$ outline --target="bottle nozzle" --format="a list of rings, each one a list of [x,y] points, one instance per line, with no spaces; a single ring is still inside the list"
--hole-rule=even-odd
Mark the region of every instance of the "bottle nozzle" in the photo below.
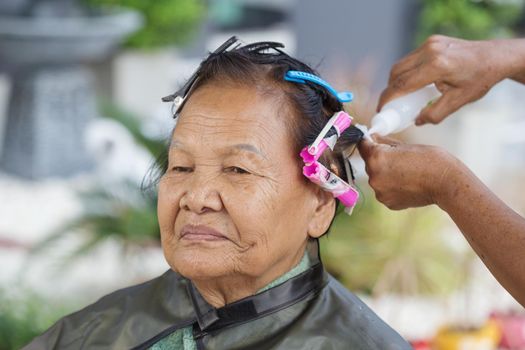
[[[371,127],[368,132],[371,134],[378,134],[384,136],[396,131],[401,123],[401,119],[399,113],[392,109],[383,110],[374,116],[372,120]]]

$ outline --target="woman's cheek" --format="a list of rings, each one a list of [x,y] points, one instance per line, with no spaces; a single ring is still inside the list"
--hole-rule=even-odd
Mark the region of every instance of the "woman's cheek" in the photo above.
[[[225,177],[226,181],[222,181],[223,186],[222,190],[225,190],[229,193],[222,196],[244,202],[262,199],[268,191],[266,188],[268,187],[267,179],[254,175],[232,175]]]
[[[228,187],[228,190],[223,192],[221,196],[227,211],[232,220],[239,229],[245,225],[252,228],[259,226],[259,229],[263,229],[267,224],[268,218],[272,219],[274,210],[275,190],[269,180],[264,178],[255,178],[250,181],[246,180],[237,182]]]
[[[159,223],[161,232],[170,232],[173,230],[175,218],[180,208],[179,207],[181,193],[180,190],[181,187],[176,185],[172,178],[164,176],[159,183],[158,198],[158,206],[157,210]]]

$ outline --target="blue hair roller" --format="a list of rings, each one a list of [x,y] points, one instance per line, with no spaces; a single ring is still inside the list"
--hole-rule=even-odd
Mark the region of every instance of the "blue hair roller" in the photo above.
[[[289,70],[285,75],[284,79],[291,82],[301,83],[304,84],[308,81],[314,83],[323,87],[327,90],[341,102],[351,102],[353,99],[353,94],[350,92],[339,92],[336,90],[325,81],[319,77],[315,75],[305,72],[301,71]]]

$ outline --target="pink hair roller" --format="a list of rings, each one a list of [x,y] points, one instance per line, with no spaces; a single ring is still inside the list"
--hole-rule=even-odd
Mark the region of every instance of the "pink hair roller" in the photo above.
[[[351,125],[352,119],[346,112],[338,112],[329,120],[312,145],[307,146],[301,150],[300,154],[305,164],[303,168],[303,173],[305,177],[325,190],[332,193],[345,207],[345,212],[351,214],[353,208],[358,201],[359,195],[357,191],[349,184],[340,178],[317,161],[327,148],[333,149],[340,135]],[[326,136],[333,127],[337,133],[330,136]]]

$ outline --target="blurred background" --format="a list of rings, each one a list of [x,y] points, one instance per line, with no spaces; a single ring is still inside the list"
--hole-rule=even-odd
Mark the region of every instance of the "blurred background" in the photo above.
[[[233,34],[248,42],[263,40],[284,42],[287,52],[316,67],[337,89],[354,91],[355,101],[346,107],[360,123],[368,123],[375,109],[380,91],[385,87],[391,65],[435,32],[468,39],[520,37],[525,31],[525,0],[301,0],[154,0],[0,0],[0,349],[17,349],[64,315],[93,302],[108,292],[156,277],[169,268],[161,253],[155,208],[155,188],[141,189],[141,183],[164,146],[173,122],[169,104],[160,103],[160,98],[171,93],[189,77],[204,56]],[[353,164],[364,199],[351,216],[339,215],[329,235],[322,239],[322,257],[328,270],[361,298],[418,349],[466,349],[525,349],[525,312],[492,277],[447,215],[435,207],[392,212],[377,202],[369,188],[361,159],[354,155]],[[465,107],[440,125],[411,128],[398,136],[403,141],[439,145],[463,160],[496,194],[523,216],[525,210],[525,86],[504,80],[480,101]]]

